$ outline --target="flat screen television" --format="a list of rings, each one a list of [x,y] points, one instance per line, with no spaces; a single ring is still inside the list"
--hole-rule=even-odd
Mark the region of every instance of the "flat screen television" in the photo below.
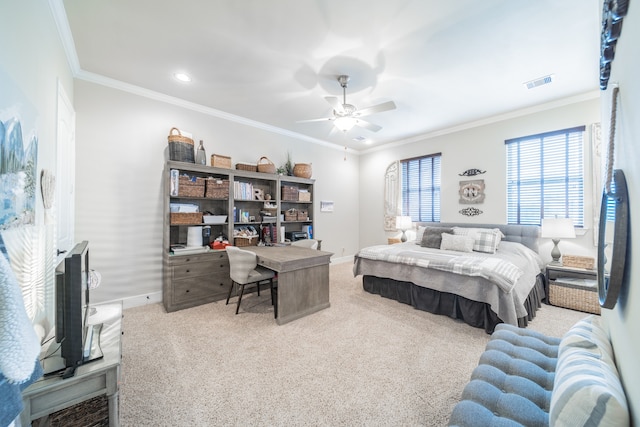
[[[75,245],[56,269],[56,319],[55,324],[56,340],[60,345],[61,356],[64,360],[64,366],[68,371],[68,375],[73,375],[75,368],[87,360],[84,351],[85,340],[87,336],[87,321],[89,314],[89,278],[90,274],[89,263],[89,245],[86,240]]]

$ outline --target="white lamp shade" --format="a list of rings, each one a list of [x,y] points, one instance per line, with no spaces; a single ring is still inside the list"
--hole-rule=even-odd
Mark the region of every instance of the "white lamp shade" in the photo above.
[[[569,218],[554,218],[552,219],[542,219],[542,228],[541,237],[544,238],[560,239],[569,238],[576,238],[573,220]]]
[[[396,229],[404,231],[408,230],[412,228],[412,220],[410,216],[400,216],[396,217]]]

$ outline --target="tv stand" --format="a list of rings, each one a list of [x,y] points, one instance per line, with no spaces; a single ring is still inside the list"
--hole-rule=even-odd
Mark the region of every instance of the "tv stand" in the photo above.
[[[20,420],[22,426],[30,426],[32,421],[101,395],[106,395],[108,399],[109,411],[109,426],[115,427],[119,426],[118,407],[118,386],[120,374],[121,352],[121,344],[122,304],[106,304],[94,306],[98,309],[98,315],[89,322],[96,322],[93,326],[94,333],[91,358],[97,348],[101,352],[98,359],[79,366],[61,370],[58,374],[44,376],[26,388],[22,393],[24,408]]]

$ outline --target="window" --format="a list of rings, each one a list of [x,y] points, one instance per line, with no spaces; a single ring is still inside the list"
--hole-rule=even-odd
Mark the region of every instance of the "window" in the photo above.
[[[507,218],[509,224],[527,224],[540,225],[543,218],[572,218],[576,227],[582,227],[584,223],[583,196],[584,192],[583,175],[583,135],[585,126],[519,138],[505,141],[507,152]]]
[[[421,157],[403,160],[401,162],[402,186],[402,215],[411,217],[414,222],[440,222],[440,202],[441,170],[440,165],[441,153]]]

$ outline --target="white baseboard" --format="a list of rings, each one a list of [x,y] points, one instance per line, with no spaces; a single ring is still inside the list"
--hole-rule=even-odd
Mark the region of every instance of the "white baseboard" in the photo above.
[[[353,263],[354,259],[354,256],[352,255],[348,256],[338,257],[332,257],[331,260],[331,264],[338,264],[345,263],[350,262],[348,263]]]
[[[137,296],[129,297],[122,299],[123,309],[131,308],[144,305],[162,302],[162,292],[160,291],[151,293]]]

